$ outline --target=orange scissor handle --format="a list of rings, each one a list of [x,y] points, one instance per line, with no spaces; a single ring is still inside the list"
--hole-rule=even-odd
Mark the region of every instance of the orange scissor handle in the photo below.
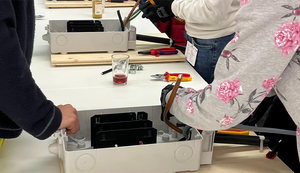
[[[164,76],[179,76],[181,74],[183,78],[184,77],[190,77],[190,74],[186,73],[171,73],[166,72],[165,71]]]

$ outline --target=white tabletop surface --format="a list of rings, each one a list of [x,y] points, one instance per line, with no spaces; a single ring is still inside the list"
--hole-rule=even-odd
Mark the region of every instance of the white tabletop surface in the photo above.
[[[61,19],[92,19],[92,15],[91,8],[59,9],[46,9],[43,0],[36,1],[36,2],[36,14],[45,16],[44,19],[36,21],[36,29],[35,44],[31,69],[35,80],[46,96],[56,104],[63,104],[70,103],[79,110],[109,109],[118,108],[148,106],[153,106],[160,105],[159,97],[162,88],[167,85],[167,82],[151,80],[150,75],[155,73],[174,72],[190,73],[194,81],[182,83],[183,86],[189,86],[199,90],[207,85],[204,81],[186,62],[171,63],[144,64],[144,71],[129,75],[127,86],[113,86],[111,74],[101,75],[102,71],[107,70],[111,66],[87,66],[65,67],[52,67],[50,61],[50,51],[48,42],[42,40],[42,35],[46,33],[44,27],[48,24],[48,20]],[[59,159],[48,152],[48,146],[54,141],[51,138],[41,141],[34,138],[24,131],[18,139],[6,140],[3,147],[0,151],[0,172],[7,173],[60,173]],[[139,16],[131,24],[137,27],[137,33],[143,34],[152,33],[160,33],[157,29],[149,20],[143,19]],[[116,12],[117,8],[106,8],[103,18],[117,18]],[[124,18],[129,12],[131,8],[118,8],[121,13]]]
[[[59,19],[92,19],[91,14],[91,8],[50,9],[45,9],[43,2],[39,1],[36,4],[36,14],[44,15],[45,19],[36,21],[36,31],[34,53],[31,68],[34,77],[37,83],[48,98],[56,104],[63,104],[70,103],[75,106],[77,110],[105,109],[112,108],[147,106],[160,105],[159,98],[161,90],[168,83],[163,81],[155,81],[150,78],[150,75],[158,73],[171,72],[190,73],[193,78],[193,82],[186,82],[182,85],[194,87],[199,90],[207,85],[204,81],[189,64],[185,62],[169,63],[143,64],[144,70],[135,74],[129,74],[127,86],[119,86],[113,85],[111,73],[101,76],[101,72],[112,67],[108,65],[94,66],[55,67],[50,66],[50,48],[48,42],[42,40],[42,35],[46,34],[45,27],[48,23],[48,20]],[[137,27],[137,32],[142,34],[157,33],[161,33],[149,20],[141,18],[140,14],[131,24]],[[127,15],[132,8],[128,8],[106,8],[103,18],[117,18],[116,10],[120,9],[123,16]],[[114,102],[111,101],[113,98]]]

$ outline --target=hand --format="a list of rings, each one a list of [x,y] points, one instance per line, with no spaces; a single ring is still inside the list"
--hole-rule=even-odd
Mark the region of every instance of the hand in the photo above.
[[[167,85],[166,87],[162,89],[161,96],[160,98],[162,110],[161,115],[161,120],[164,121],[163,115],[164,113],[165,108],[167,103],[166,101],[166,97],[169,92],[173,90],[174,86],[175,85]],[[173,115],[169,112],[168,112],[167,116],[168,120],[171,116],[175,116]],[[183,88],[181,87],[179,86],[179,88]]]
[[[57,107],[61,110],[62,116],[62,120],[61,124],[59,128],[60,129],[66,128],[66,132],[69,134],[74,134],[78,131],[80,130],[79,117],[78,119],[77,111],[72,105],[68,104],[64,105],[58,105]]]
[[[153,22],[154,23],[159,21],[166,22],[170,20],[174,15],[171,9],[171,5],[173,1],[174,0],[154,0],[155,4],[156,5],[141,5],[140,10],[142,10],[144,14],[142,16],[143,18],[147,18]]]

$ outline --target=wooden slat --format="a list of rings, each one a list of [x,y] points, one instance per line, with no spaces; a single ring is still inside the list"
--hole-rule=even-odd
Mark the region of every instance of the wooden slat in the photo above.
[[[45,0],[45,6],[48,8],[79,8],[88,7],[92,7],[92,1],[58,1]],[[105,6],[106,8],[115,7],[133,7],[135,3],[135,1],[126,1],[123,3],[117,3],[105,2]]]
[[[51,62],[52,66],[67,66],[88,65],[100,65],[111,64],[111,57],[112,53],[71,53],[66,55],[60,54],[51,54]],[[156,57],[151,55],[144,55],[138,54],[138,50],[139,51],[154,49],[170,47],[168,45],[153,43],[141,41],[137,41],[136,44],[136,50],[132,50],[125,52],[119,52],[121,53],[125,53],[129,55],[130,57],[130,63],[153,63],[168,62],[172,62],[185,61],[185,55],[180,51],[179,50],[177,55],[168,55]],[[160,33],[162,34],[151,34],[151,35],[159,37],[167,37],[166,34]]]

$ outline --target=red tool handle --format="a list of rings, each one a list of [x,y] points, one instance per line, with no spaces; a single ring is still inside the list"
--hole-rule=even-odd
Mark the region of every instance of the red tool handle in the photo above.
[[[151,55],[159,56],[160,55],[173,55],[178,53],[179,52],[175,49],[177,48],[171,47],[169,48],[154,49],[150,49]]]
[[[158,51],[174,51],[177,49],[174,47],[169,47],[171,48],[167,48],[155,49],[151,49],[149,50]]]
[[[170,73],[166,72],[165,71],[164,76],[177,76],[181,74],[182,74],[182,77],[190,77],[190,74],[186,73]]]

